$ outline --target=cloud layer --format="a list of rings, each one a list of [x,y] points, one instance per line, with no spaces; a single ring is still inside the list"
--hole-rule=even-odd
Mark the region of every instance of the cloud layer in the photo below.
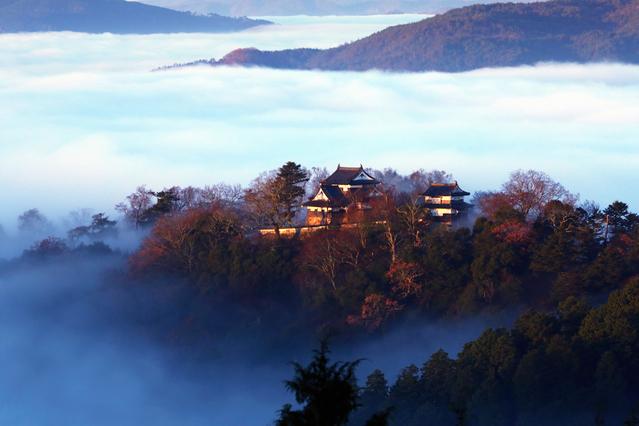
[[[109,283],[113,268],[124,268],[124,259],[116,257],[100,259],[86,258],[29,263],[9,271],[0,270],[0,361],[4,367],[0,372],[0,424],[16,426],[28,425],[49,426],[87,425],[232,426],[270,425],[285,402],[294,400],[282,382],[292,376],[291,359],[307,363],[311,348],[294,336],[284,345],[273,345],[272,341],[236,331],[230,336],[219,336],[208,346],[181,348],[165,336],[159,341],[153,338],[151,321],[167,316],[167,312],[154,313],[149,304],[138,304],[136,295],[118,287],[125,284]],[[444,348],[452,354],[458,353],[465,341],[477,337],[486,326],[501,326],[512,323],[508,315],[453,322],[408,324],[380,338],[367,338],[333,345],[335,359],[348,360],[364,357],[368,360],[357,370],[361,383],[373,368],[383,368],[389,380],[394,380],[400,368],[410,363],[422,364],[437,349]],[[399,353],[389,353],[388,347],[403,348]]]
[[[150,73],[155,66],[222,54],[236,47],[251,46],[267,49],[304,46],[326,47],[351,40],[388,25],[418,18],[393,16],[358,18],[286,18],[281,25],[228,35],[125,36],[61,33],[0,36],[0,218],[9,235],[20,211],[37,206],[52,218],[83,206],[107,211],[136,186],[201,185],[221,181],[245,183],[259,173],[291,159],[309,165],[363,164],[378,168],[392,166],[406,172],[416,168],[442,168],[454,173],[466,190],[495,188],[516,168],[544,169],[571,189],[605,204],[618,197],[639,206],[635,189],[639,182],[639,67],[610,64],[585,66],[549,64],[517,69],[485,70],[462,74],[324,73],[222,68],[200,68]],[[80,263],[29,268],[0,277],[0,360],[6,368],[0,371],[0,423],[53,425],[82,424],[215,424],[226,425],[267,424],[290,395],[284,393],[281,381],[290,375],[289,353],[262,365],[217,363],[196,378],[159,347],[119,329],[111,304],[120,305],[105,293],[99,274],[121,266],[118,260],[108,264]],[[409,362],[421,363],[426,355],[441,346],[454,353],[484,326],[504,324],[508,319],[494,319],[471,323],[426,325],[336,351],[341,359],[367,357],[360,379],[372,368],[383,367],[390,377]],[[387,353],[390,346],[404,348],[398,355]],[[0,259],[4,235],[0,228]]]
[[[0,180],[5,190],[0,220],[9,229],[18,213],[35,205],[53,216],[84,206],[108,211],[139,183],[158,188],[167,185],[201,185],[220,181],[246,183],[263,170],[271,169],[288,160],[331,168],[338,164],[362,164],[377,168],[391,166],[405,172],[418,168],[443,168],[453,173],[467,190],[496,188],[514,168],[532,168],[546,171],[570,189],[603,204],[619,198],[639,207],[635,188],[639,183],[639,67],[615,64],[581,65],[544,64],[534,67],[487,70],[458,74],[327,73],[203,67],[165,72],[148,72],[153,66],[221,55],[234,47],[249,46],[270,49],[306,45],[324,47],[348,41],[392,23],[418,19],[414,17],[286,18],[284,24],[228,35],[118,36],[65,33],[0,36]]]

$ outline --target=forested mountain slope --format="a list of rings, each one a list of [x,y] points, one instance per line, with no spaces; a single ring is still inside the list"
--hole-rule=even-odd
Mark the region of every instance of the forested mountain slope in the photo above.
[[[580,63],[608,61],[639,63],[639,0],[557,0],[542,3],[477,5],[458,9],[416,23],[392,27],[355,42],[327,50],[299,49],[267,52],[254,49],[241,49],[234,51],[217,61],[207,61],[214,65],[236,65],[294,69],[347,70],[436,71],[457,72],[486,67],[516,66],[541,62],[576,62]]]
[[[122,0],[0,0],[0,33],[48,31],[74,31],[92,33],[135,33],[139,34],[181,32],[218,32],[237,31],[269,22],[242,18],[232,18],[216,15],[198,16],[184,12]]]
[[[280,0],[274,1],[252,0],[145,0],[145,3],[182,10],[193,11],[201,13],[216,13],[233,16],[275,16],[298,15],[356,15],[402,13],[438,13],[455,8],[469,5],[471,2],[467,0]],[[481,0],[481,3],[495,3],[500,0]],[[530,2],[527,0],[514,0],[518,2]]]

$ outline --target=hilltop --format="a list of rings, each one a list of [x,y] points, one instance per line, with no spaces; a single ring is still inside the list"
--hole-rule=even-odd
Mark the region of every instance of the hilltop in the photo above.
[[[268,24],[267,21],[244,18],[233,18],[216,15],[199,15],[122,0],[0,0],[0,33],[55,31],[72,31],[92,33],[148,34],[153,33],[192,32],[222,32],[237,31],[259,25]]]
[[[255,49],[238,49],[216,61],[212,60],[207,63],[214,65],[258,66],[288,69],[346,70],[361,71],[374,69],[396,71],[434,71],[457,72],[487,67],[517,66],[545,62],[574,62],[581,63],[609,61],[639,63],[639,0],[557,0],[548,2],[478,5],[461,8],[414,23],[391,27],[355,42],[330,49],[297,49],[278,51],[262,51]]]

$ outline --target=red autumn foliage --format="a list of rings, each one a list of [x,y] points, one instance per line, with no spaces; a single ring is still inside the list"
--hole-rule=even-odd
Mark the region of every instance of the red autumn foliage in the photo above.
[[[185,228],[188,228],[200,213],[197,211],[190,211],[185,214],[178,216],[168,216],[160,218],[155,224],[151,233],[145,240],[139,250],[130,259],[132,270],[136,272],[140,272],[148,270],[157,265],[167,266],[167,263],[178,263],[176,259],[172,256],[178,241],[184,233]]]
[[[402,298],[406,298],[417,295],[420,293],[423,287],[417,280],[423,275],[421,268],[415,263],[398,260],[392,264],[386,275],[388,279],[392,284],[392,291]]]
[[[610,248],[613,250],[620,256],[627,256],[633,249],[638,251],[639,247],[639,241],[635,240],[634,238],[627,234],[620,234],[615,240]]]
[[[366,297],[361,307],[359,316],[351,315],[347,318],[347,324],[355,326],[361,326],[371,331],[376,330],[403,309],[402,305],[397,301],[380,294],[371,294]]]
[[[182,272],[191,273],[197,263],[198,257],[216,245],[228,243],[228,241],[241,235],[241,229],[233,214],[220,207],[214,207],[206,209],[192,209],[181,214],[164,216],[157,221],[153,229],[140,248],[130,259],[132,271],[136,273],[150,272],[156,269],[166,272]]]
[[[484,193],[475,201],[483,215],[489,218],[494,218],[498,212],[510,210],[512,207],[511,203],[507,195],[501,192],[490,192],[488,193]]]
[[[504,242],[511,244],[525,244],[531,241],[532,235],[532,231],[530,225],[515,219],[511,219],[496,226],[492,229],[492,233],[499,239]]]

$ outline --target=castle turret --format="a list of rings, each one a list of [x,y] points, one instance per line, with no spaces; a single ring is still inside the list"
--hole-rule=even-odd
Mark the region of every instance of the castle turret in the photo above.
[[[472,205],[465,202],[464,197],[469,196],[469,193],[461,189],[456,181],[452,183],[437,183],[431,184],[427,190],[421,195],[421,204],[429,213],[432,218],[437,221],[442,223],[451,224],[457,219],[466,213]]]
[[[348,222],[347,210],[350,216],[363,218],[366,211],[370,209],[369,202],[371,198],[380,194],[377,188],[380,182],[366,172],[363,166],[357,167],[344,167],[339,165],[335,172],[321,182],[318,192],[308,201],[303,204],[307,211],[306,225],[319,225],[340,224]]]

